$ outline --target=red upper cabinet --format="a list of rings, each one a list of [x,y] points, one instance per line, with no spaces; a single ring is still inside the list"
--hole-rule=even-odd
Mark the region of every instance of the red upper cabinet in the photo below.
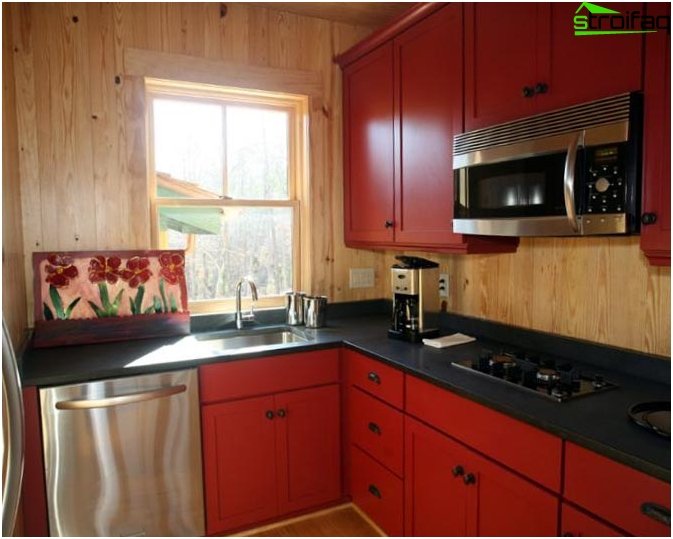
[[[549,36],[541,50],[545,55],[540,60],[540,81],[548,85],[547,92],[536,97],[540,110],[551,110],[632,91],[639,91],[642,87],[642,62],[643,40],[642,34],[585,36],[574,36],[573,18],[580,3],[559,2],[545,5],[544,13],[550,13]],[[643,13],[642,3],[614,3],[600,4],[622,13],[639,11]],[[578,15],[585,13],[584,9]]]
[[[345,243],[358,242],[390,243],[393,239],[393,187],[392,180],[394,172],[393,131],[393,46],[388,43],[350,65],[344,71],[344,132],[345,174],[348,179],[344,187]]]
[[[532,97],[523,97],[523,87],[533,87],[536,82],[535,70],[537,50],[536,39],[539,4],[535,3],[469,3],[465,5],[465,125],[466,131],[529,115],[534,113],[534,101]]]
[[[366,45],[360,44],[338,58],[344,68],[344,178],[345,242],[351,247],[376,247],[421,248],[432,251],[463,252],[510,252],[516,249],[516,239],[466,236],[453,233],[453,188],[452,143],[454,134],[462,131],[463,87],[463,9],[461,5],[422,4],[410,10],[408,18],[393,27],[397,30],[382,44],[376,35],[372,38],[377,47],[363,54]]]
[[[671,91],[670,83],[671,47],[670,35],[662,30],[647,35],[645,44],[646,50],[644,96],[644,138],[643,199],[642,203],[643,223],[641,230],[641,246],[651,265],[670,266],[670,250],[671,236],[670,213],[671,179],[670,175]],[[670,3],[648,3],[647,10],[650,15],[670,15]]]
[[[574,19],[578,4],[562,3],[479,3],[466,5],[465,28],[466,57],[465,76],[465,130],[471,130],[523,117],[642,88],[642,58],[643,38],[641,34],[584,36],[574,36]],[[612,3],[605,7],[624,13],[644,10],[641,3]]]
[[[436,245],[461,243],[461,236],[452,233],[453,188],[452,151],[453,135],[462,131],[462,81],[459,75],[463,70],[461,9],[455,6],[443,9],[415,25],[394,40],[395,62],[395,93],[396,161],[399,165],[395,170],[395,241],[419,246],[427,244]]]

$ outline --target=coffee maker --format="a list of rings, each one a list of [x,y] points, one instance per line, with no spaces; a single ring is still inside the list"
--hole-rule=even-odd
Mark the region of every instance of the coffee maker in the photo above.
[[[439,312],[439,271],[437,263],[423,258],[404,256],[396,256],[399,263],[392,266],[391,271],[391,280],[393,296],[393,314],[392,325],[388,332],[389,337],[414,342],[419,342],[424,338],[431,338],[439,335],[437,324]]]

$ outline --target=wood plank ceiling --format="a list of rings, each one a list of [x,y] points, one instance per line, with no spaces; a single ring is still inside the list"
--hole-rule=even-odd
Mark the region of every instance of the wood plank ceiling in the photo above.
[[[303,16],[319,18],[359,26],[367,26],[374,29],[382,26],[401,13],[411,7],[414,3],[394,2],[255,2],[247,4],[271,9],[288,12]]]

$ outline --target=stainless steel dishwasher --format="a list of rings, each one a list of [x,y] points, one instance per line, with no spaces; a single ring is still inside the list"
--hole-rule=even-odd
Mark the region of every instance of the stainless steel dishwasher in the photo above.
[[[199,408],[197,370],[191,370],[138,376],[42,389],[40,393],[50,532],[52,536],[197,536],[204,534],[204,522]]]

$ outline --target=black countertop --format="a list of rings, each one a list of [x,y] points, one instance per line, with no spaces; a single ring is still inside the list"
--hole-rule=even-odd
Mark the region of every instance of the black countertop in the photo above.
[[[478,341],[450,348],[440,349],[388,339],[386,335],[390,317],[379,314],[331,319],[328,327],[317,330],[301,329],[310,340],[306,342],[283,345],[275,349],[253,350],[243,354],[234,351],[224,354],[204,353],[199,344],[202,335],[44,349],[29,349],[24,355],[20,366],[23,385],[28,386],[50,386],[77,383],[107,378],[189,368],[206,363],[245,359],[335,346],[342,344],[393,365],[409,373],[611,458],[670,483],[670,440],[638,427],[627,418],[627,411],[632,404],[647,401],[670,401],[670,363],[664,359],[644,360],[641,355],[589,344],[584,347],[580,341],[559,340],[558,347],[565,345],[595,352],[596,361],[590,362],[592,371],[619,385],[616,389],[560,403],[454,367],[450,362],[475,357],[484,346],[493,347],[492,336],[507,327],[453,316],[447,319],[442,335],[471,328]],[[611,354],[621,354],[625,359],[613,369],[604,359]],[[546,334],[517,329],[509,334],[525,331],[531,339],[542,339]],[[558,338],[546,335],[547,342]],[[640,368],[642,377],[633,373]]]

